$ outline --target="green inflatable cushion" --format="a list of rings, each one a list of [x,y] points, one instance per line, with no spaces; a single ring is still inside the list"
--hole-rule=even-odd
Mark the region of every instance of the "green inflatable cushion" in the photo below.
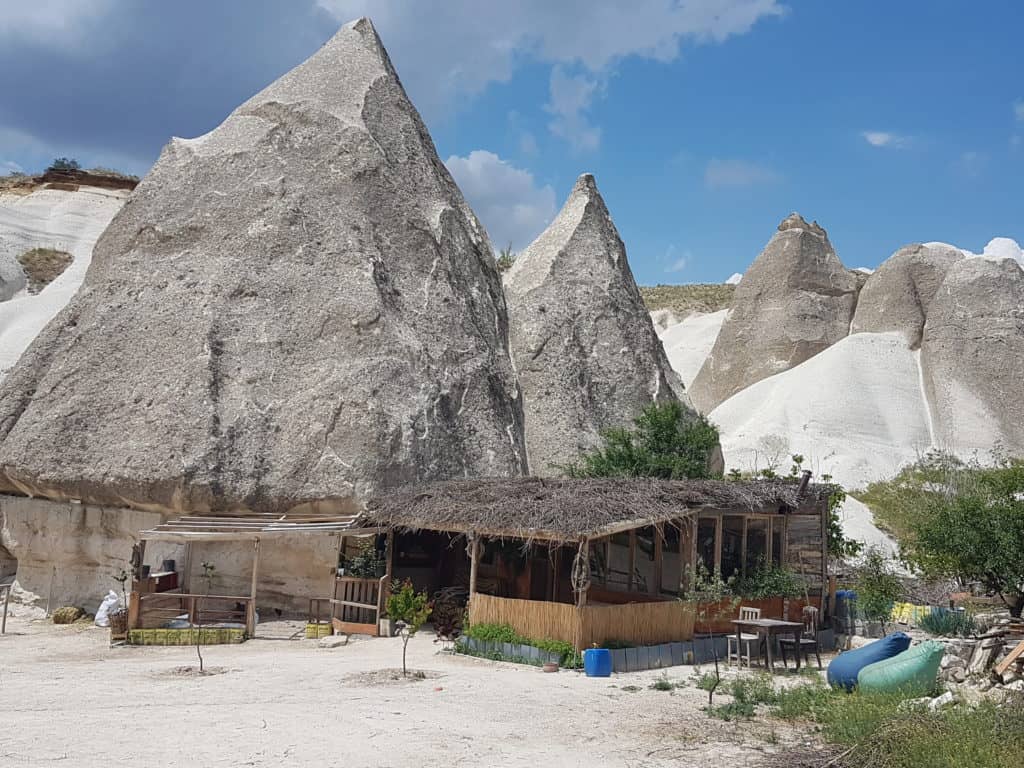
[[[899,692],[911,695],[926,695],[934,689],[939,667],[946,649],[943,644],[932,640],[928,640],[890,658],[867,665],[860,670],[857,676],[858,689],[862,691],[881,692]]]

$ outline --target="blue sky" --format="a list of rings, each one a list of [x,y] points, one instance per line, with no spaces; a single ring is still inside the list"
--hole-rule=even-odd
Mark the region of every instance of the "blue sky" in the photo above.
[[[824,225],[846,265],[874,267],[906,242],[943,240],[977,252],[995,235],[1024,239],[1024,2],[994,0],[979,4],[941,0],[839,3],[816,0],[722,0],[550,1],[232,0],[0,0],[0,169],[37,170],[58,154],[143,174],[170,136],[194,136],[211,129],[240,102],[314,51],[343,21],[370,14],[439,149],[497,245],[525,246],[554,215],[580,172],[595,172],[641,284],[719,281],[749,265],[784,216],[794,209]]]

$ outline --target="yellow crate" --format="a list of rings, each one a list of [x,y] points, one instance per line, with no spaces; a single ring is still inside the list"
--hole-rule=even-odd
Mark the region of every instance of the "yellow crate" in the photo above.
[[[318,623],[308,622],[306,628],[305,635],[307,639],[317,639],[329,636],[333,634],[333,628],[330,623],[322,622]]]

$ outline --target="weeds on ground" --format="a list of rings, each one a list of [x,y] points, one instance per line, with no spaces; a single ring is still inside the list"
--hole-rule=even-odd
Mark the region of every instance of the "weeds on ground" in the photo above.
[[[975,708],[954,706],[935,712],[913,705],[902,694],[836,691],[819,682],[780,690],[772,704],[772,715],[787,720],[807,720],[816,724],[824,738],[833,745],[844,748],[842,766],[871,766],[875,768],[963,768],[1009,768],[1024,765],[1024,697],[998,704],[985,702]]]
[[[769,675],[759,675],[757,676],[736,678],[728,683],[725,692],[732,696],[732,701],[708,709],[708,713],[713,716],[728,721],[751,718],[754,714],[756,706],[760,704],[775,704],[778,695]]]
[[[666,673],[662,673],[662,675],[651,684],[650,688],[659,691],[671,691],[683,684],[670,681]]]

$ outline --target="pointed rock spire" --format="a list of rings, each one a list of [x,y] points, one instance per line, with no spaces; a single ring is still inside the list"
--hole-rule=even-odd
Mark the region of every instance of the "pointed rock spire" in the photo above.
[[[868,277],[859,295],[850,333],[901,331],[913,349],[920,346],[929,306],[950,268],[965,257],[963,252],[951,246],[939,243],[907,245],[901,248]]]
[[[930,304],[924,330],[921,352],[922,377],[933,420],[935,446],[967,456],[974,451],[986,454],[991,451],[1011,456],[1024,454],[1024,272],[1015,260],[972,257],[956,261],[950,268]]]
[[[489,242],[436,152],[424,124],[408,99],[371,23],[365,18],[346,25],[313,56],[236,109],[216,130],[194,140],[173,140],[99,241],[88,277],[70,305],[44,330],[0,388],[0,488],[38,495],[161,510],[284,510],[302,505],[354,508],[367,493],[401,483],[470,475],[517,475],[525,469],[521,409],[507,346],[507,313]]]
[[[591,174],[580,176],[563,208],[548,228],[518,257],[506,275],[504,284],[510,319],[510,344],[523,398],[530,472],[540,475],[559,474],[559,467],[579,459],[580,453],[600,445],[600,432],[606,428],[627,426],[647,403],[679,399],[688,404],[680,379],[670,367],[631,272],[624,246]]]
[[[824,229],[815,222],[809,224],[796,212],[781,222],[776,233],[737,285],[730,314],[724,323],[711,352],[689,389],[691,400],[703,412],[709,412],[726,399],[755,382],[798,365],[847,335],[857,299],[858,283],[856,276],[845,268],[836,255]]]

